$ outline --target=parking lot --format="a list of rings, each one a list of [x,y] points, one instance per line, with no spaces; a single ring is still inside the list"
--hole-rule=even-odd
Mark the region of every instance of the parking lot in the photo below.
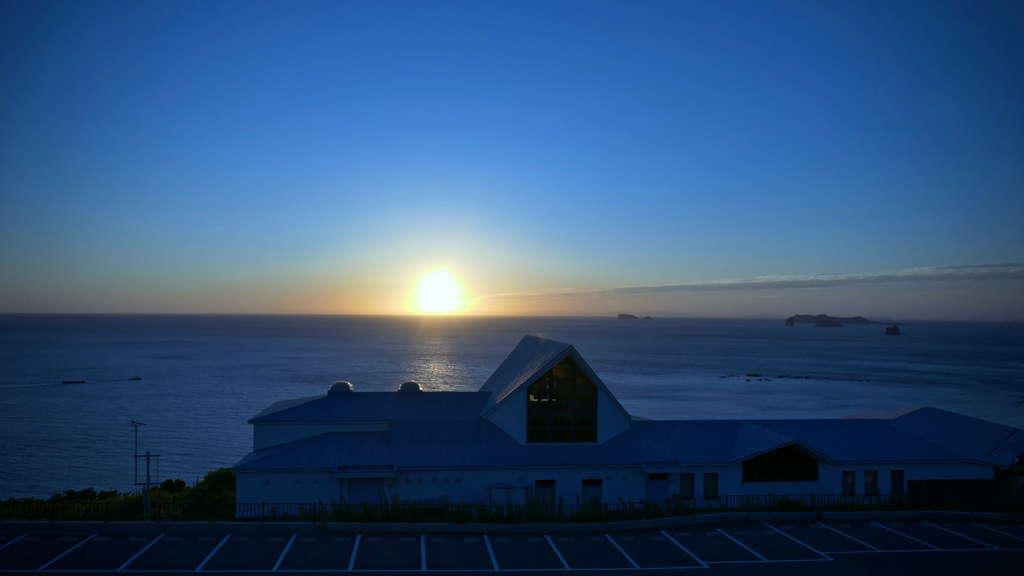
[[[792,572],[801,564],[866,562],[869,556],[904,558],[907,554],[928,555],[930,564],[948,564],[968,553],[980,553],[989,566],[1023,569],[1024,563],[1024,525],[1012,524],[958,522],[886,521],[875,522],[723,525],[601,533],[544,533],[447,534],[387,533],[262,536],[173,534],[174,525],[167,525],[167,533],[153,536],[117,536],[100,534],[12,533],[0,531],[0,571],[5,572],[256,572],[502,571],[659,570],[713,570],[726,573],[732,565],[762,566],[789,565],[781,573]]]

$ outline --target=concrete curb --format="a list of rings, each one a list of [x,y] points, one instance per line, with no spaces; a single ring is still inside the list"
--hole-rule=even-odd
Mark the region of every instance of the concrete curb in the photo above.
[[[872,511],[868,512],[830,512],[726,513],[605,523],[455,524],[433,523],[384,523],[226,522],[54,522],[46,521],[28,522],[8,521],[0,522],[0,527],[6,531],[40,533],[54,532],[65,533],[99,533],[115,535],[198,534],[234,534],[242,536],[278,536],[294,534],[313,535],[345,532],[352,533],[544,533],[632,531],[715,524],[758,523],[792,523],[826,521],[913,520],[938,520],[1024,522],[1024,514],[1004,514],[937,511],[901,511],[887,512]]]
[[[952,520],[1024,522],[1024,515],[929,511],[912,511],[908,512],[829,512],[725,513],[604,523],[579,523],[481,524],[353,523],[325,523],[324,533],[349,532],[376,533],[385,532],[411,532],[430,533],[445,532],[460,533],[464,532],[491,533],[539,533],[630,531],[657,529],[681,526],[693,526],[713,524],[762,523],[764,522],[783,523],[810,522],[844,520],[849,521],[878,519],[927,520]]]
[[[278,536],[294,534],[315,535],[323,533],[323,528],[320,523],[274,522],[136,522],[126,521],[122,522],[26,521],[7,521],[0,523],[0,527],[6,531],[36,533],[58,532],[63,533],[98,533],[114,535],[155,535],[162,534],[201,535],[234,534],[242,536]]]

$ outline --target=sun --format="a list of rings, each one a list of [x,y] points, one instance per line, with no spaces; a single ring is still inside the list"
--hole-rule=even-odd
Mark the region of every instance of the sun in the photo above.
[[[446,270],[431,274],[422,280],[419,286],[416,299],[416,303],[420,310],[427,313],[445,313],[453,311],[461,304],[460,297],[460,292],[454,280]]]

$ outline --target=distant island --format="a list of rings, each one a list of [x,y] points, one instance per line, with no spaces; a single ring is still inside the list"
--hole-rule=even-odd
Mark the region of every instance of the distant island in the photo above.
[[[832,317],[822,314],[817,315],[795,315],[787,319],[785,322],[787,326],[791,326],[795,323],[816,324],[823,321],[837,323],[841,325],[846,324],[879,324],[876,322],[872,321],[860,316],[852,317]]]
[[[830,319],[822,319],[815,322],[814,327],[826,328],[843,327],[845,326],[843,324]]]
[[[617,319],[624,320],[640,320],[637,316],[629,314],[619,314]]]

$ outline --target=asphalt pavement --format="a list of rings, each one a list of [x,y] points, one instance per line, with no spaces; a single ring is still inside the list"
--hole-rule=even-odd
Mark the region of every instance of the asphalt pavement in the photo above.
[[[0,573],[92,574],[141,573],[179,573],[348,572],[371,573],[418,572],[587,572],[710,571],[723,574],[832,574],[898,571],[902,574],[1024,574],[1024,524],[885,520],[879,521],[705,525],[661,529],[568,533],[362,533],[268,536],[173,534],[174,524],[167,524],[165,534],[136,536],[95,533],[11,533],[0,524]]]

